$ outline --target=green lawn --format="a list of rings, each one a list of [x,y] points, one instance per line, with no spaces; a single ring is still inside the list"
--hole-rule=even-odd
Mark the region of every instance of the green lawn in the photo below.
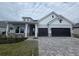
[[[21,42],[9,44],[0,44],[0,56],[31,56],[32,55],[37,56],[38,54],[38,42],[34,40],[26,40]]]

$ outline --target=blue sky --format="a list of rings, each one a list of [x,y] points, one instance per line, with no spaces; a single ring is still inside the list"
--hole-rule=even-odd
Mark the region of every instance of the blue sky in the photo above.
[[[53,11],[61,15],[62,15],[67,18],[73,22],[77,23],[78,21],[79,23],[79,3],[74,2],[68,3],[70,2],[57,2],[59,3],[55,2],[49,3],[43,3],[45,2],[41,3],[40,2],[38,3],[35,2],[31,3],[24,3],[20,2],[16,3],[11,2],[10,4],[10,2],[6,2],[4,3],[0,2],[0,20],[8,20],[17,21],[21,21],[23,16],[27,17],[31,17],[36,20],[38,20],[45,16],[46,15]]]

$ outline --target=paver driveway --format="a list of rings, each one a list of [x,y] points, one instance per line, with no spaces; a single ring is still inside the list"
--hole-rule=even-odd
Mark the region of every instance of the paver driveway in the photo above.
[[[40,37],[38,38],[39,48],[39,55],[42,56],[79,56],[79,39],[75,38],[67,37],[49,37],[51,38],[47,37]]]

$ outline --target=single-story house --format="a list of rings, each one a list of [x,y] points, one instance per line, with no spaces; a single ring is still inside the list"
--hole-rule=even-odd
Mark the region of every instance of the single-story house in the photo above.
[[[51,37],[49,36],[56,37],[64,37],[62,36],[67,37],[71,37],[72,35],[72,31],[73,33],[72,29],[73,23],[69,20],[61,15],[58,14],[54,12],[52,12],[50,13],[39,20],[34,20],[30,17],[22,17],[23,21],[0,21],[0,34],[2,35],[11,36],[11,35],[15,36],[13,35],[17,36],[26,37],[31,36],[35,36],[35,38],[39,37],[40,36],[47,36]]]

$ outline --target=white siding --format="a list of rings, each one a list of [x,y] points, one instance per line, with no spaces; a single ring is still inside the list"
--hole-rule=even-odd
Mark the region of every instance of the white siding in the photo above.
[[[6,30],[6,28],[2,28],[1,26],[0,31],[1,32],[7,31]]]
[[[40,21],[39,24],[45,24],[43,25],[47,24],[47,23],[57,17],[56,16],[56,15],[53,14],[49,16]],[[52,15],[54,15],[54,18],[52,18]]]
[[[73,26],[71,25],[72,24],[67,21],[63,19],[62,23],[60,23],[58,19],[55,19],[54,21],[51,21],[51,23],[49,24],[49,26],[51,28],[53,27],[53,28],[71,28]],[[39,28],[48,28],[47,23],[46,22],[42,23],[42,20],[41,23],[39,24],[39,26],[38,26]],[[47,18],[46,18],[47,19]],[[42,24],[41,23],[42,23]],[[46,24],[45,23],[46,23]]]
[[[38,28],[48,28],[48,26],[46,25],[40,25],[39,23]]]
[[[57,19],[53,21],[49,24],[49,26],[51,28],[53,27],[53,28],[71,28],[72,27],[72,24],[70,23],[69,22],[63,19],[62,23],[59,22],[59,20]],[[48,28],[47,23],[46,22],[43,23],[42,20],[41,23],[39,24],[39,26],[38,26],[39,28]],[[47,18],[46,18],[47,21]],[[44,20],[45,21],[45,20]]]
[[[49,25],[50,28],[70,28],[72,27],[68,25],[64,25],[52,24],[54,25]]]
[[[70,23],[67,21],[63,19],[62,20],[61,24],[60,21],[57,19],[53,20],[55,21],[51,21],[51,23],[49,25],[50,29],[51,27],[56,28],[71,28],[72,27],[71,23]]]
[[[15,33],[15,29],[11,30],[8,32],[12,33]]]
[[[62,18],[62,23],[59,23],[61,22],[57,19],[55,19],[51,24],[51,25],[55,24],[62,25],[70,25],[71,27],[71,23],[70,23],[67,21],[63,19]]]

